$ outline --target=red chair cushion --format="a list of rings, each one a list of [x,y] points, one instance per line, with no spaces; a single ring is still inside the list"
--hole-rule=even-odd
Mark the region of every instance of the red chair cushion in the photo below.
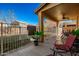
[[[55,46],[57,49],[68,50],[71,48],[75,39],[75,36],[71,35],[69,35],[65,43],[66,44],[55,44]]]

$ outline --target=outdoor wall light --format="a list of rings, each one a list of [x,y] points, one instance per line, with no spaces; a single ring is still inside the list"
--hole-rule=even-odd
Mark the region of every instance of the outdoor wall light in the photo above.
[[[70,18],[66,16],[65,15],[64,13],[62,19],[67,20]]]
[[[63,16],[64,21],[65,20],[68,20],[69,18],[70,17]]]

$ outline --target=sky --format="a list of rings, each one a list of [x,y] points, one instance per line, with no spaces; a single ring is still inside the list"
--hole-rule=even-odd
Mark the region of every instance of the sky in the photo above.
[[[0,11],[4,12],[2,13],[6,15],[8,11],[9,10],[13,10],[13,12],[15,16],[14,16],[16,19],[17,20],[28,23],[29,24],[33,24],[34,25],[38,24],[38,17],[34,12],[35,9],[39,7],[40,4],[38,3],[3,3],[1,4],[0,2]]]

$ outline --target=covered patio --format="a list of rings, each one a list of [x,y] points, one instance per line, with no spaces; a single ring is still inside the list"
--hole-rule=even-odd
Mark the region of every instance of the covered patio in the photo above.
[[[41,6],[35,10],[35,12],[38,16],[39,20],[39,31],[43,31],[44,33],[44,18],[46,18],[50,20],[55,21],[57,25],[56,24],[57,27],[56,32],[57,30],[57,34],[56,37],[57,35],[56,41],[57,39],[57,43],[61,44],[62,42],[60,37],[62,36],[62,27],[59,25],[63,22],[61,21],[68,20],[76,20],[76,28],[75,28],[76,30],[79,26],[79,4],[75,3],[43,3],[45,4],[41,4]],[[40,39],[41,42],[44,42],[44,35],[42,35]],[[52,25],[52,24],[51,23],[51,25]]]
[[[27,45],[22,47],[21,49],[15,50],[15,53],[13,50],[13,53],[10,53],[10,52],[7,54],[5,55],[12,56],[45,56],[53,53],[50,49],[51,47],[52,49],[56,40],[57,45],[58,44],[63,44],[62,39],[61,38],[63,29],[66,29],[64,28],[61,26],[60,26],[63,22],[63,21],[67,20],[67,21],[71,20],[74,21],[75,19],[76,26],[72,29],[76,29],[79,28],[79,15],[78,17],[79,13],[79,4],[71,3],[69,3],[65,4],[67,3],[61,4],[63,3],[59,4],[61,3],[53,3],[51,4],[47,3],[43,3],[45,4],[41,4],[40,7],[35,10],[35,12],[38,16],[39,20],[39,31],[45,32],[44,31],[44,18],[48,19],[46,20],[51,20],[53,23],[53,20],[56,24],[56,36],[51,35],[46,37],[48,37],[48,39],[45,38],[43,34],[40,38],[40,41],[43,43],[39,43],[39,46],[35,46],[31,43]],[[69,53],[66,55],[71,55]],[[51,25],[53,25],[52,23]]]

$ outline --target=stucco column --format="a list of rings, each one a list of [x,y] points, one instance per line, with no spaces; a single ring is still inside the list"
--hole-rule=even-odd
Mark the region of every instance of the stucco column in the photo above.
[[[79,22],[78,16],[77,15],[76,25],[76,29],[78,29],[79,27],[78,28]]]
[[[62,37],[62,27],[61,23],[63,22],[60,21],[58,22],[57,23],[57,34],[56,43],[58,44],[62,44],[61,35]]]
[[[39,23],[39,31],[45,32],[44,31],[44,23],[43,25],[44,20],[44,16],[42,12],[40,12],[38,13]],[[44,42],[44,35],[43,35],[40,37],[40,41],[43,42]]]

